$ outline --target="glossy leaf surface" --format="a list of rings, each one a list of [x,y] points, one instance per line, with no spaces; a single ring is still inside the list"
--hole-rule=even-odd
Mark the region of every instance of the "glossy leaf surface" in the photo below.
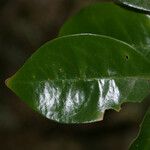
[[[134,8],[141,10],[150,12],[150,1],[148,0],[117,0],[124,5]]]
[[[61,28],[59,36],[70,35],[68,34],[88,33],[92,33],[96,34],[105,35],[118,39],[125,42],[129,44],[135,48],[150,60],[150,16],[130,11],[122,8],[112,3],[97,3],[81,10],[79,13],[66,22],[62,28]]]
[[[128,45],[120,41],[107,37],[103,36],[83,34],[84,35],[76,35],[59,38],[47,43],[43,46],[35,53],[31,57],[17,73],[9,79],[7,81],[7,86],[11,89],[30,106],[48,118],[59,122],[68,123],[84,123],[102,120],[105,109],[111,109],[120,110],[120,105],[124,102],[139,102],[149,93],[150,89],[149,81],[150,77],[150,63],[138,52]]]
[[[148,112],[147,112],[145,117],[141,125],[141,129],[137,139],[134,141],[130,148],[130,150],[149,150],[150,148],[150,128],[149,130],[150,126],[150,110],[149,108]]]

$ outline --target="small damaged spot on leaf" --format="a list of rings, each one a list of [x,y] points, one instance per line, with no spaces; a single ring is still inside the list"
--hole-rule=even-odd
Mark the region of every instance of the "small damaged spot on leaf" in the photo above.
[[[127,55],[125,57],[127,61],[129,58],[129,56]]]

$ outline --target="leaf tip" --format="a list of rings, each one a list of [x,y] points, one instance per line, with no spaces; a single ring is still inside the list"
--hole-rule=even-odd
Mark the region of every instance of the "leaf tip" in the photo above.
[[[11,77],[5,80],[5,84],[9,89],[11,86],[11,80],[12,78]]]

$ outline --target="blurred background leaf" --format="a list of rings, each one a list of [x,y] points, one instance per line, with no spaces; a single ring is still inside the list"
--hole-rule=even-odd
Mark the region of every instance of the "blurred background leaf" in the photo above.
[[[130,148],[130,150],[149,150],[150,146],[150,132],[149,128],[150,122],[150,108],[149,108],[144,118],[142,123],[141,124],[139,133],[137,138],[132,144]]]
[[[67,20],[61,28],[59,34],[59,36],[63,36],[71,34],[88,33],[104,35],[120,40],[132,46],[133,47],[147,58],[150,60],[150,15],[140,13],[129,10],[119,6],[113,3],[108,3],[98,4],[96,3],[80,10],[76,15]],[[107,23],[110,22],[111,24]]]

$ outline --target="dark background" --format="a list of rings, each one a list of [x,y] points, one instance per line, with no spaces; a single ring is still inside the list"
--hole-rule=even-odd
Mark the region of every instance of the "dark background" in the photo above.
[[[107,111],[105,116],[104,121],[100,122],[82,125],[65,125],[56,123],[45,118],[33,111],[27,106],[13,93],[6,87],[4,83],[5,79],[15,73],[23,64],[35,50],[47,41],[56,37],[61,26],[68,17],[73,15],[80,9],[85,6],[96,1],[97,0],[0,0],[0,150],[93,150],[126,150],[129,144],[138,133],[139,124],[149,104],[149,97],[141,104],[124,104],[120,113],[111,110]]]

